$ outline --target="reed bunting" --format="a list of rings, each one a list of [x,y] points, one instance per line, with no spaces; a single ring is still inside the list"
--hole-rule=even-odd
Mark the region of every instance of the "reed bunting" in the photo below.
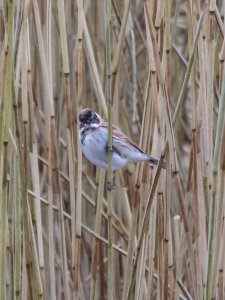
[[[90,109],[86,108],[81,111],[79,115],[80,127],[80,140],[83,152],[87,159],[97,166],[106,169],[108,168],[108,123],[100,117],[97,113]],[[137,162],[146,161],[151,163],[157,166],[159,159],[153,157],[146,154],[130,139],[124,134],[115,126],[113,126],[112,133],[113,134],[112,141],[112,168],[114,172],[120,169],[130,162]]]

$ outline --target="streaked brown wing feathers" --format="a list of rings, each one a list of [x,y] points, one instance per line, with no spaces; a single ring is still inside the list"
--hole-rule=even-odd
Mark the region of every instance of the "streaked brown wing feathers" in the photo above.
[[[144,153],[142,149],[141,150],[137,144],[136,144],[129,138],[123,133],[122,133],[120,129],[114,125],[113,126],[112,132],[113,134],[113,139],[117,140],[116,139],[121,141],[122,142],[127,142],[125,143],[124,143],[124,147],[130,148],[132,151],[132,148],[134,148],[139,151],[143,153]],[[113,150],[121,156],[123,156],[121,152],[116,147],[114,143],[113,148]],[[102,126],[108,129],[108,123],[102,120],[101,126]]]

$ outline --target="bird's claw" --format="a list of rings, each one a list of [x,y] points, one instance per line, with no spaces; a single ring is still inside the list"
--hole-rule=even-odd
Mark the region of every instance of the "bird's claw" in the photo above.
[[[111,191],[116,188],[116,184],[111,182],[107,182],[106,185],[106,189],[107,191]]]

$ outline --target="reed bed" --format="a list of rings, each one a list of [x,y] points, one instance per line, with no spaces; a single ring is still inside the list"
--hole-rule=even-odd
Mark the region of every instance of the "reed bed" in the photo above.
[[[225,108],[225,80],[224,3],[211,0],[206,2],[173,0],[158,1],[80,0],[38,0],[1,0],[0,5],[0,243],[0,299],[221,299],[225,299],[225,232],[224,228],[225,206],[225,132],[224,128]],[[109,149],[112,148],[112,124],[116,124],[146,152],[160,158],[157,168],[146,163],[129,165],[115,174],[116,188],[111,191],[106,190],[107,183],[113,183],[111,155],[107,172],[92,165],[82,154],[79,142],[79,112],[86,107],[90,107],[109,121]],[[166,169],[161,168],[166,161]]]

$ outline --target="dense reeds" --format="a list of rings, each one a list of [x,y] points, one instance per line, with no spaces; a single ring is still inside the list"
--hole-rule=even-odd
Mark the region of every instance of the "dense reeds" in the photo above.
[[[221,2],[171,1],[66,0],[30,0],[19,1],[7,0],[0,4],[0,235],[0,299],[212,299],[224,299],[225,235],[224,225],[225,207],[225,133],[224,128],[225,106],[225,77],[224,6]],[[78,115],[83,107],[91,107],[110,122],[117,125],[146,152],[160,158],[158,168],[145,164],[129,165],[115,175],[116,188],[107,192],[105,187],[113,181],[111,162],[108,172],[95,167],[83,157],[78,138],[79,128]],[[110,129],[108,147],[112,148],[112,133]],[[161,167],[166,160],[166,170]]]

